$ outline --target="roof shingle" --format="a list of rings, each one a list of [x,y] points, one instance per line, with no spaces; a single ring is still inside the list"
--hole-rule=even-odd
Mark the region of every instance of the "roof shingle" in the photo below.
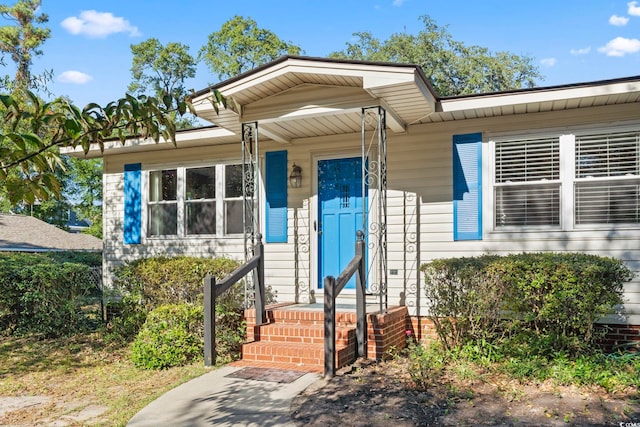
[[[70,251],[74,250],[85,251],[102,251],[102,241],[92,235],[71,233],[65,231],[34,217],[8,214],[0,214],[0,251],[19,251],[28,252],[51,251]]]

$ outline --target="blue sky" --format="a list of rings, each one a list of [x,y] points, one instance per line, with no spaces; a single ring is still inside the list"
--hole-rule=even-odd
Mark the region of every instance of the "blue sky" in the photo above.
[[[271,30],[281,38],[301,46],[307,56],[324,56],[333,51],[342,50],[355,32],[369,31],[383,40],[391,34],[404,31],[415,34],[423,27],[419,16],[429,15],[441,26],[447,26],[454,39],[488,48],[493,51],[505,51],[533,57],[545,78],[538,85],[547,86],[640,75],[640,1],[610,0],[544,0],[530,1],[496,0],[447,2],[440,0],[380,0],[366,1],[344,0],[246,0],[226,1],[200,0],[111,0],[42,0],[41,11],[48,14],[51,37],[43,46],[44,55],[34,60],[34,70],[51,69],[55,76],[50,90],[56,95],[66,95],[81,107],[89,102],[105,103],[123,96],[131,79],[131,45],[155,36],[163,43],[180,42],[188,45],[195,56],[210,34],[235,15],[250,17],[257,21],[259,27]],[[216,77],[202,64],[194,78],[186,86],[198,90],[218,81]],[[14,74],[8,67],[5,73]]]

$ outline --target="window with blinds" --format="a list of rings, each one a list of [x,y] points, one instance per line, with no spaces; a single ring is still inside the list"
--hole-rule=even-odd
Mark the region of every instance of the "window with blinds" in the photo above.
[[[640,223],[640,200],[639,196],[640,180],[640,131],[614,133],[580,136],[576,137],[575,156],[576,179],[574,185],[575,221],[576,225],[587,224],[614,224],[625,223],[636,224]]]
[[[494,215],[496,228],[514,226],[560,226],[560,174],[559,137],[510,141],[498,142],[495,146],[495,183],[494,192],[495,210]]]

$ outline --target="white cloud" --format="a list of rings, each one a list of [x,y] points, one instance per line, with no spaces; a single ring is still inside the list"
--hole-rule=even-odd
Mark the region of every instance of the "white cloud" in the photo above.
[[[615,15],[613,15],[609,18],[609,22],[611,25],[618,26],[624,26],[629,22],[629,18],[627,17],[623,17]]]
[[[628,7],[628,14],[634,16],[640,16],[640,6],[638,6],[638,2],[637,1],[634,1],[627,3]]]
[[[398,7],[402,6],[405,1],[406,0],[393,0],[392,5],[396,7]]]
[[[573,55],[584,55],[590,53],[591,49],[590,45],[589,47],[577,49],[571,49],[570,52]]]
[[[544,58],[540,60],[541,65],[542,65],[546,67],[552,67],[556,65],[557,61],[557,59],[552,57],[548,58]]]
[[[65,71],[61,73],[58,77],[58,81],[62,83],[66,83],[82,85],[87,83],[93,79],[93,77],[87,74],[74,70],[68,70],[70,71]]]
[[[115,17],[112,13],[106,12],[98,12],[94,10],[87,10],[80,13],[79,17],[72,16],[65,19],[61,22],[62,27],[72,34],[76,35],[80,34],[95,38],[103,38],[114,33],[127,33],[131,36],[139,36],[140,34],[137,27],[131,25],[130,22],[121,17]]]
[[[608,42],[605,46],[599,48],[598,51],[607,55],[608,56],[612,56],[621,57],[627,54],[632,54],[640,51],[640,40],[636,39],[631,39],[620,37],[618,37]]]

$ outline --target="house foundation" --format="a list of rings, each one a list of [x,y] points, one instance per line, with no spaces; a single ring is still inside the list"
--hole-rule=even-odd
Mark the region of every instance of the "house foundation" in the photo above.
[[[255,325],[255,309],[245,309],[245,318],[247,326],[247,339],[243,347],[242,360],[235,364],[318,372],[322,372],[324,361],[324,313],[321,306],[313,304],[278,303],[267,307],[267,324]],[[367,358],[373,360],[381,360],[405,348],[410,340],[425,342],[438,339],[434,324],[427,316],[410,316],[406,306],[395,306],[383,313],[367,313]],[[354,362],[357,358],[355,333],[356,317],[355,310],[343,310],[337,310],[336,319],[337,336],[336,343],[336,368],[340,369]],[[604,325],[608,331],[606,336],[600,343],[607,352],[622,347],[638,348],[640,344],[640,325]]]

